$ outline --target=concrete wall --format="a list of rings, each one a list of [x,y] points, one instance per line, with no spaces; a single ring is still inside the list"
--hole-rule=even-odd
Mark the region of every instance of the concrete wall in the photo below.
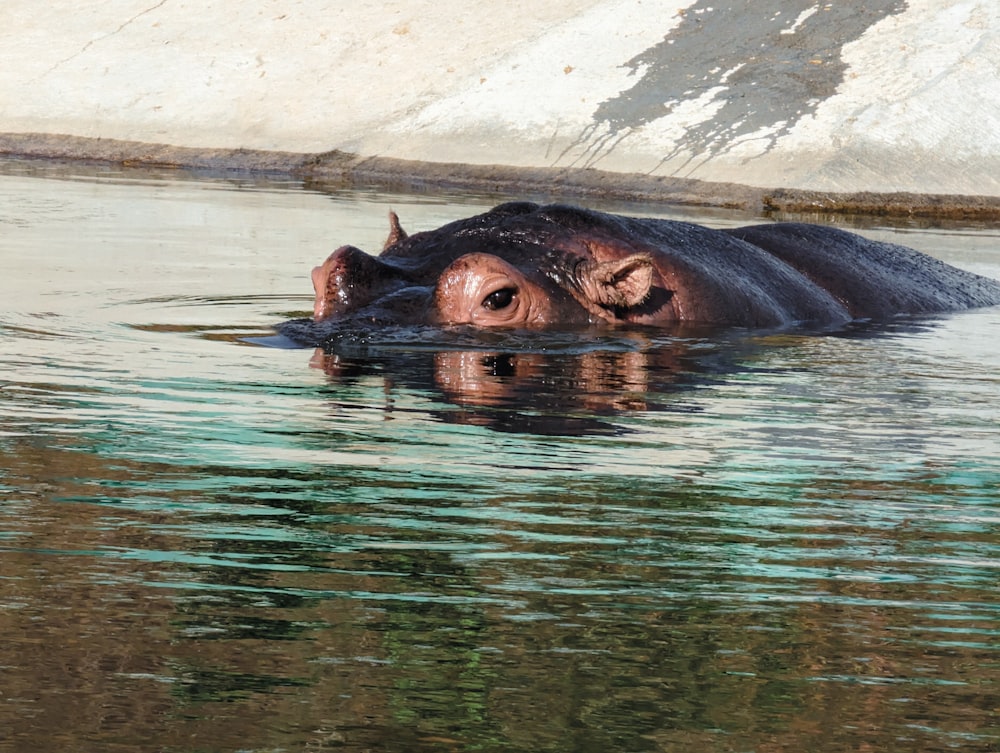
[[[577,169],[826,192],[899,192],[1000,197],[1000,3],[995,0],[765,0],[722,2],[711,0],[564,0],[556,2],[417,0],[381,3],[310,0],[106,0],[62,1],[4,0],[0,14],[0,151],[58,153],[57,140],[32,141],[25,134],[53,134],[199,148],[268,150],[296,153],[342,152],[415,161],[570,171]],[[100,142],[76,142],[76,156],[101,155]]]

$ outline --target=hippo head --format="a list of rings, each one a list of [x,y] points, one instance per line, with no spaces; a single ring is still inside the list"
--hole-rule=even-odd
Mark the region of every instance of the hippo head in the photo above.
[[[656,271],[650,254],[619,241],[610,244],[583,211],[565,207],[540,207],[529,203],[511,203],[478,216],[448,224],[436,230],[407,235],[394,213],[390,213],[390,234],[379,257],[373,257],[352,246],[341,246],[311,273],[316,296],[312,321],[323,326],[354,325],[469,325],[486,328],[538,328],[624,320],[648,307]]]

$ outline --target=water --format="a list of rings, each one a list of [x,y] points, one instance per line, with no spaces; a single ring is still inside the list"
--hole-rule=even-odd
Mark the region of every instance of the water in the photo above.
[[[355,192],[327,195],[280,183],[6,163],[0,178],[0,561],[0,750],[123,751],[994,751],[1000,748],[1000,350],[1000,310],[990,309],[833,336],[740,333],[655,339],[617,334],[533,350],[397,348],[332,356],[253,345],[272,325],[310,309],[309,269],[339,243],[379,248],[390,205],[413,231],[491,206],[495,201]],[[1000,254],[995,227],[864,229],[919,248],[1000,278]],[[748,218],[703,213],[708,224],[743,224]]]

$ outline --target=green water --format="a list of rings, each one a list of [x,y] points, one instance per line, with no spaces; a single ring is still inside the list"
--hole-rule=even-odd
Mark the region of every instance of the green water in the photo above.
[[[311,305],[309,269],[339,244],[379,249],[392,206],[410,231],[432,227],[500,201],[354,192],[326,195],[279,183],[6,163],[0,171],[0,633],[0,751],[996,751],[1000,734],[1000,310],[990,309],[837,336],[736,333],[684,338],[612,335],[544,350],[404,348],[330,356],[247,343]],[[863,229],[1000,278],[1000,233],[993,227]],[[711,225],[745,224],[749,218],[714,214],[695,217]]]

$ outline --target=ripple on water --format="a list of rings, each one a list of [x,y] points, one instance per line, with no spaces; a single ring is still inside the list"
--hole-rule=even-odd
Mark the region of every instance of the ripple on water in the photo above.
[[[0,318],[0,620],[9,736],[24,749],[64,749],[76,743],[242,750],[251,738],[270,748],[421,749],[436,747],[542,750],[989,750],[996,745],[994,696],[1000,679],[998,574],[1000,443],[996,310],[828,336],[739,333],[716,336],[603,335],[588,341],[374,342],[339,355],[248,346],[245,339],[308,307],[308,271],[335,236],[373,248],[383,239],[386,202],[406,204],[418,228],[469,209],[410,197],[337,196],[184,183],[56,181],[60,204],[2,201],[16,263],[0,285],[7,308]],[[12,187],[0,177],[0,197],[35,189],[23,177]]]

